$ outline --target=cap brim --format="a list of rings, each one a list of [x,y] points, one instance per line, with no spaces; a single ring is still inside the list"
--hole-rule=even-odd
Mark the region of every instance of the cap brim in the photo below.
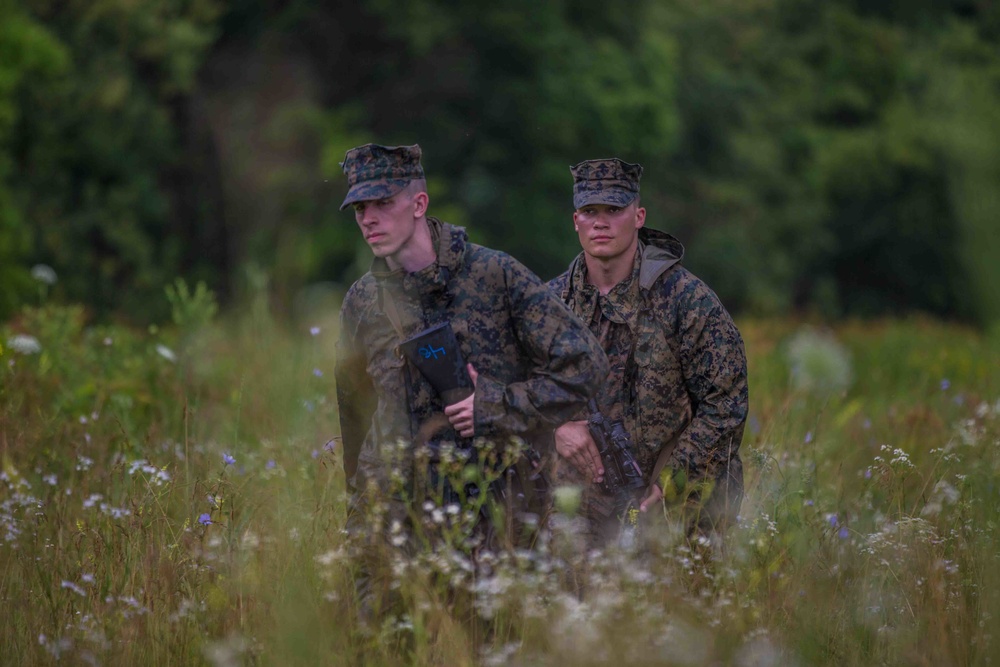
[[[578,193],[574,195],[573,202],[575,208],[579,209],[585,206],[597,204],[602,204],[611,206],[622,207],[626,206],[634,201],[638,193],[627,190],[616,188],[606,188],[601,190]]]
[[[350,188],[340,208],[341,211],[355,203],[362,201],[371,201],[385,199],[399,193],[411,182],[406,179],[384,179],[375,181],[368,181],[356,184]]]

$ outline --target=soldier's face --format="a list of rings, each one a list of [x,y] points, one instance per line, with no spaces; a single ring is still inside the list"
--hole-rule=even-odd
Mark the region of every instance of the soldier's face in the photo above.
[[[413,241],[418,218],[426,208],[425,195],[420,200],[420,193],[415,194],[405,190],[385,199],[360,201],[354,204],[355,217],[366,241],[376,257],[391,259],[404,253]]]
[[[625,207],[619,207],[602,204],[587,205],[576,210],[573,216],[575,228],[578,234],[581,246],[586,254],[597,259],[610,260],[623,256],[632,258],[638,242],[638,231],[645,223],[645,210],[634,202]]]

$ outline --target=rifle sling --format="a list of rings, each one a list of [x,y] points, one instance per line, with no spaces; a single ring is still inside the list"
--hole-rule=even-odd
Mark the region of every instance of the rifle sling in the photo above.
[[[395,302],[390,293],[379,285],[379,295],[383,312],[385,313],[397,334],[401,342],[406,338],[402,330],[401,321]],[[400,354],[398,344],[395,353]]]
[[[414,426],[414,416],[410,407],[410,400],[409,393],[413,385],[410,371],[409,362],[402,353],[400,345],[405,338],[402,330],[401,321],[395,302],[388,290],[384,289],[382,285],[378,285],[378,294],[379,306],[389,320],[398,337],[398,342],[394,349],[395,354],[403,360],[403,366],[405,385],[404,395],[410,433],[410,441],[414,441],[415,434],[419,433],[420,429]]]

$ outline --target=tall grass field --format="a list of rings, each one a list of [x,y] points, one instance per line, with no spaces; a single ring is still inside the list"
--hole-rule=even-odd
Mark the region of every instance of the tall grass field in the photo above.
[[[173,289],[174,323],[147,329],[91,325],[80,308],[49,305],[27,309],[0,331],[0,665],[989,665],[1000,659],[1000,337],[928,320],[853,322],[825,328],[789,321],[740,321],[750,363],[751,413],[742,450],[746,468],[746,494],[738,522],[719,545],[668,530],[642,552],[592,553],[573,545],[573,504],[563,503],[553,519],[558,534],[534,551],[499,554],[487,574],[444,547],[394,564],[392,588],[405,602],[402,610],[360,625],[343,532],[346,503],[334,386],[336,312],[293,327],[273,319],[262,300],[226,317],[217,317],[210,294]]]

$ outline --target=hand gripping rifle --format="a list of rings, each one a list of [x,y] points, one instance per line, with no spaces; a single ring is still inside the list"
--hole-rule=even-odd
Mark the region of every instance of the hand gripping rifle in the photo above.
[[[599,486],[602,491],[614,497],[614,514],[627,525],[635,525],[642,492],[646,485],[642,478],[641,470],[631,450],[631,439],[621,420],[611,420],[600,412],[595,401],[591,398],[589,405],[588,429],[600,455],[604,470],[604,477]]]

